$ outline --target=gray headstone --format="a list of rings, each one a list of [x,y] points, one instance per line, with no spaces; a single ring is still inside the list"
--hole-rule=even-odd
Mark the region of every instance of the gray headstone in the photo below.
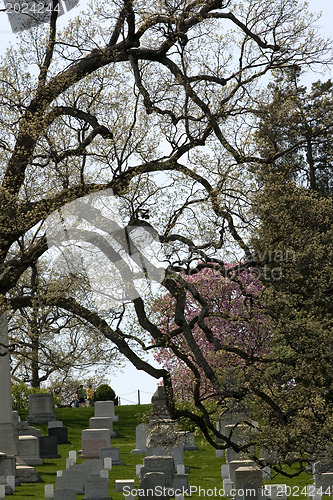
[[[114,401],[96,401],[94,404],[94,416],[97,417],[108,417],[112,418],[113,421],[118,421],[119,417],[115,415],[114,405]]]
[[[141,423],[136,428],[136,449],[132,450],[131,453],[134,454],[145,454],[146,452],[147,429],[147,424]]]
[[[250,467],[255,466],[255,463],[253,461],[245,460],[234,460],[236,461],[232,461],[228,464],[229,470],[229,476],[234,485],[235,483],[235,472],[238,468],[243,467]]]
[[[52,420],[56,420],[55,413],[54,415],[53,397],[51,393],[40,393],[36,394],[29,394],[29,415],[26,420],[30,423],[36,423],[41,424],[46,423]]]
[[[66,427],[50,427],[48,430],[49,437],[50,436],[56,436],[58,444],[67,444],[69,443],[68,438],[68,428]]]
[[[24,460],[27,465],[41,465],[44,461],[40,458],[39,443],[39,438],[32,436],[27,435],[25,436],[19,436],[19,454],[20,458]]]
[[[322,488],[323,494],[327,494],[332,495],[333,493],[333,472],[324,472],[320,474],[316,474],[314,477],[315,481],[315,487],[318,488]]]
[[[241,467],[235,470],[235,481],[234,485],[236,490],[242,490],[243,494],[240,494],[243,500],[247,500],[252,498],[252,500],[259,500],[262,496],[263,484],[262,471],[258,468],[254,466],[249,467]]]
[[[85,480],[84,485],[85,496],[85,500],[105,498],[109,498],[109,493],[108,495],[109,487],[109,482],[107,478],[103,478],[99,476],[91,476]]]
[[[37,439],[39,439],[39,449],[40,457],[43,458],[60,458],[60,455],[58,453],[58,441],[56,436],[43,436]]]
[[[179,490],[183,492],[187,491],[189,487],[188,480],[188,475],[186,474],[175,474],[173,480],[173,489],[175,490]]]
[[[149,472],[144,475],[140,482],[139,490],[145,492],[139,496],[139,500],[159,500],[157,499],[166,500],[170,499],[165,495],[161,495],[160,492],[164,492],[167,486],[165,479],[165,476],[163,472]]]
[[[125,464],[121,461],[120,456],[120,448],[116,447],[104,447],[100,449],[100,458],[103,460],[108,457],[112,459],[112,466],[115,465],[121,465]]]
[[[175,473],[175,467],[174,462],[172,457],[156,456],[147,456],[144,460],[144,465],[140,471],[140,479],[142,480],[147,473],[154,472],[160,472],[164,473],[165,477],[165,483],[168,488],[173,486],[173,477]]]
[[[264,497],[269,499],[272,500],[287,500],[286,488],[286,484],[267,484],[269,485],[265,485],[265,493]]]

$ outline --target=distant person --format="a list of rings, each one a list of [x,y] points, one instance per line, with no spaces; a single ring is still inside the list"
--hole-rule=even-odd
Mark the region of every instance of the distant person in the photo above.
[[[79,395],[78,390],[79,392],[79,387],[77,387],[75,391],[75,396],[74,405],[75,407],[79,407],[80,406],[79,401]]]
[[[94,396],[94,392],[92,388],[92,385],[89,385],[88,389],[87,387],[86,396],[89,403],[89,406],[91,406],[93,401]]]
[[[79,402],[79,406],[81,407],[85,405],[85,401],[86,393],[85,388],[84,390],[82,383],[79,387],[78,392]]]

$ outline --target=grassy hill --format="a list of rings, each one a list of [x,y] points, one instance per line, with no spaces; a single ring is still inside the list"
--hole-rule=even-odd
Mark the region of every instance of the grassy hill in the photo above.
[[[37,483],[23,484],[17,488],[13,497],[17,500],[27,500],[31,499],[44,500],[44,484],[55,484],[56,470],[64,470],[69,450],[81,450],[81,430],[89,427],[89,418],[93,416],[94,408],[88,407],[82,408],[72,408],[54,409],[57,419],[63,421],[63,425],[68,427],[68,432],[70,444],[58,446],[58,451],[62,458],[57,459],[45,459],[43,465],[34,467],[41,473],[44,483]],[[110,479],[109,495],[115,500],[124,500],[124,494],[115,491],[115,479],[135,479],[137,488],[139,486],[135,471],[136,464],[142,464],[144,456],[131,454],[131,450],[135,448],[135,428],[150,411],[150,405],[130,405],[116,407],[116,413],[119,417],[119,421],[114,424],[114,429],[117,433],[117,437],[112,439],[112,446],[119,447],[124,466],[114,466],[109,475]],[[200,450],[191,452],[185,452],[185,465],[190,466],[189,485],[202,489],[201,495],[197,493],[192,494],[191,498],[195,500],[204,497],[203,491],[207,492],[206,496],[217,497],[210,492],[216,487],[217,491],[223,487],[223,482],[221,476],[221,466],[225,460],[221,458],[216,458],[215,451],[204,439],[198,436],[195,441]],[[279,476],[267,482],[288,484],[291,489],[291,496],[306,500],[304,486],[311,483],[311,476],[304,473],[297,478],[289,479]],[[42,430],[42,435],[47,435],[47,425],[38,427]],[[27,412],[21,412],[21,419],[25,418]],[[83,497],[78,495],[78,499]]]

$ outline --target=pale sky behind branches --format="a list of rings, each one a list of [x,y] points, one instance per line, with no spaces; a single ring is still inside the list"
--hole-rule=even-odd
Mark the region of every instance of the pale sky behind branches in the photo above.
[[[111,377],[110,384],[115,391],[120,397],[122,405],[138,403],[138,390],[140,390],[140,398],[142,404],[149,403],[152,395],[155,392],[157,384],[156,380],[144,373],[138,371],[128,362],[122,372],[118,371],[115,375]],[[322,12],[322,18],[317,22],[318,27],[325,37],[333,37],[333,0],[308,0],[309,10],[314,13]],[[15,44],[16,35],[11,32],[10,26],[6,13],[0,11],[0,55],[3,55],[7,47],[11,44]],[[84,10],[84,6],[87,4],[87,0],[80,0],[78,7],[60,17],[61,25],[77,14],[78,10]],[[320,79],[324,80],[332,77],[331,72],[327,71],[325,75],[310,72],[305,80],[305,84],[309,84]],[[0,0],[0,9],[4,7],[5,0]],[[98,385],[98,381],[96,381],[96,386]]]

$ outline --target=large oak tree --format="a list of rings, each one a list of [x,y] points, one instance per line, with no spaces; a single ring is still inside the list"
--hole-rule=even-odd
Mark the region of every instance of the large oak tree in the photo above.
[[[221,383],[193,337],[194,321],[200,321],[208,341],[216,352],[234,350],[232,346],[218,343],[204,322],[208,311],[203,297],[182,278],[182,274],[209,267],[231,276],[233,269],[224,265],[224,257],[233,251],[244,256],[242,267],[251,266],[251,250],[243,236],[251,223],[248,213],[250,196],[255,186],[245,168],[248,163],[270,164],[282,157],[284,148],[262,155],[250,137],[257,115],[258,84],[266,83],[271,71],[295,65],[307,66],[329,60],[329,44],[319,38],[313,26],[315,20],[301,3],[293,0],[257,1],[210,0],[145,2],[125,0],[97,4],[60,32],[57,28],[57,11],[53,12],[48,25],[40,25],[22,34],[21,50],[8,49],[0,70],[1,144],[0,288],[3,310],[34,306],[30,294],[12,297],[10,293],[21,281],[25,272],[49,250],[43,222],[66,204],[111,189],[112,199],[117,198],[126,232],[117,236],[122,245],[135,226],[146,226],[164,246],[164,278],[159,279],[163,288],[173,295],[176,303],[175,320],[177,328],[167,337],[150,316],[144,298],[133,293],[133,283],[129,295],[140,325],[150,336],[138,336],[129,329],[126,313],[127,305],[101,310],[80,293],[80,280],[88,280],[83,272],[74,295],[51,278],[41,301],[77,315],[97,328],[138,368],[158,379],[162,376],[167,390],[169,408],[173,417],[187,416],[199,425],[207,439],[216,446],[238,446],[217,431],[206,407],[198,400],[194,411],[178,408],[174,400],[170,375],[167,370],[155,368],[144,359],[140,351],[168,346],[174,336],[184,334],[194,358],[213,387],[222,406],[226,398],[245,399],[248,389],[233,391]],[[114,264],[123,260],[121,251],[111,247],[108,237],[119,226],[109,225],[99,205],[85,214],[84,225],[76,228],[76,238],[95,246]],[[283,425],[287,425],[283,412],[264,385],[257,389],[257,397]],[[201,306],[199,315],[189,323],[184,314],[186,290],[192,294]],[[93,234],[86,226],[95,215],[98,229]],[[121,279],[128,270],[124,264],[116,266]],[[258,359],[253,358],[246,361],[256,367]],[[215,444],[215,437],[222,439],[222,444]],[[235,353],[244,360],[245,352]],[[136,250],[137,264],[141,254]]]

